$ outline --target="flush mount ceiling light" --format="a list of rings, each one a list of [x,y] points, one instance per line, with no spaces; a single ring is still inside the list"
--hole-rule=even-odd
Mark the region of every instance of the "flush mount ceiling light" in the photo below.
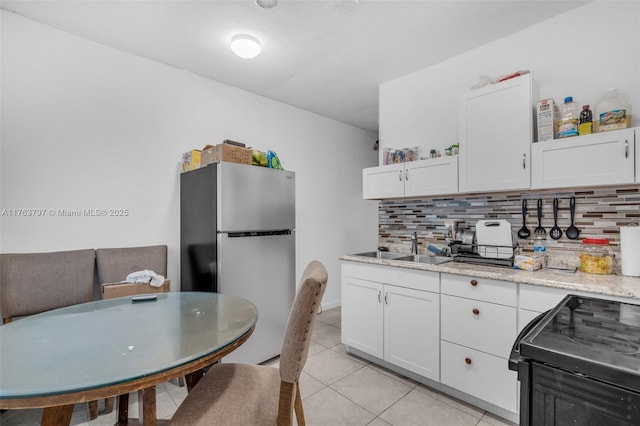
[[[256,4],[261,8],[265,8],[265,9],[274,7],[277,3],[277,0],[256,0]]]
[[[238,56],[242,58],[249,59],[254,58],[259,55],[261,51],[261,47],[260,43],[258,39],[252,36],[245,34],[239,34],[232,37],[230,47],[233,52]]]

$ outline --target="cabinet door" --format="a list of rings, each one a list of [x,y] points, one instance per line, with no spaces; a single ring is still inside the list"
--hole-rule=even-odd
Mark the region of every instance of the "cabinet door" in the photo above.
[[[363,169],[363,199],[378,199],[400,197],[404,196],[404,182],[405,178],[404,171],[404,164],[395,164],[391,165]]]
[[[405,196],[418,196],[457,193],[458,187],[458,156],[450,156],[421,161],[411,162],[405,164]]]
[[[460,141],[460,173],[459,186],[460,192],[489,191],[520,189],[528,189],[530,185],[530,147],[532,139],[533,108],[532,97],[532,82],[531,73],[465,93],[461,96],[460,103],[459,135]]]
[[[393,364],[435,381],[439,381],[439,317],[440,311],[439,294],[392,286],[384,286],[384,293],[384,360]]]
[[[600,185],[634,183],[634,159],[635,155],[634,129],[623,130],[549,141],[538,142],[532,145],[532,188],[559,188]]]
[[[342,335],[341,339],[344,344],[379,358],[383,358],[383,305],[382,301],[383,285],[379,283],[342,276],[342,312],[341,317],[342,324],[341,331]]]

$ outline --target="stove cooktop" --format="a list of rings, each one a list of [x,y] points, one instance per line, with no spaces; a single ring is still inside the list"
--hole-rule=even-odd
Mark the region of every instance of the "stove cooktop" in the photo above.
[[[640,391],[640,305],[635,305],[602,299],[582,297],[569,295],[552,310],[520,342],[520,352],[522,356],[566,370],[588,375],[594,378]]]

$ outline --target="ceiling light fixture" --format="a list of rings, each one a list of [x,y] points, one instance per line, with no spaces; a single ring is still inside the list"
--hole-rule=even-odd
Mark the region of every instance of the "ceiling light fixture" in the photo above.
[[[267,9],[276,6],[277,2],[277,0],[256,0],[256,4],[261,8],[263,8]]]
[[[239,34],[232,37],[230,47],[233,52],[238,56],[242,58],[249,59],[254,58],[261,53],[261,47],[260,43],[258,39],[252,36],[245,34]]]

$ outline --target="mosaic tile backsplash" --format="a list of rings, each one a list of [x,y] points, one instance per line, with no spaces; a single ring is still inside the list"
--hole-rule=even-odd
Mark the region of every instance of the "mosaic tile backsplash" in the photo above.
[[[473,229],[476,222],[481,219],[504,219],[510,222],[515,234],[522,226],[522,200],[526,198],[528,205],[526,224],[531,232],[529,239],[517,239],[521,253],[533,252],[533,229],[538,226],[536,206],[538,198],[543,200],[542,226],[547,230],[546,250],[550,257],[577,258],[583,238],[608,238],[617,260],[614,270],[619,272],[620,244],[619,227],[633,223],[640,224],[640,185],[628,185],[593,189],[510,192],[453,196],[444,198],[423,199],[385,200],[379,203],[379,245],[388,247],[394,251],[409,252],[411,247],[410,239],[413,232],[418,232],[419,253],[427,253],[426,248],[430,243],[440,247],[447,245],[444,221],[448,219],[461,220],[460,226]],[[576,198],[575,224],[580,231],[579,239],[571,240],[566,237],[566,230],[570,224],[569,200],[572,195]],[[553,223],[553,197],[559,198],[558,226],[562,229],[564,235],[558,240],[553,240],[548,235]]]

